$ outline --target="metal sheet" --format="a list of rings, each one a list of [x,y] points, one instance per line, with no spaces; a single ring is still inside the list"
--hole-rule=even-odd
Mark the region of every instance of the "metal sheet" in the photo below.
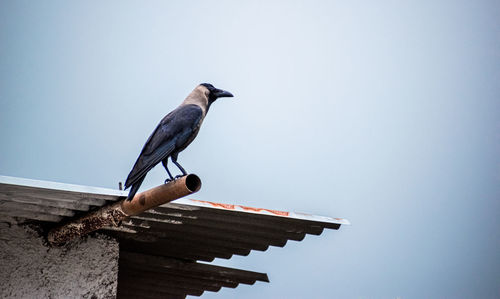
[[[339,218],[333,218],[331,217],[314,215],[306,213],[298,212],[290,212],[274,210],[262,208],[258,208],[250,207],[239,205],[218,203],[214,202],[190,199],[179,199],[174,203],[200,207],[205,207],[226,210],[257,214],[291,218],[298,219],[313,221],[326,222],[330,223],[350,225],[350,223],[347,219]]]
[[[170,258],[153,256],[125,251],[120,251],[119,269],[118,298],[185,298],[186,295],[200,296],[205,291],[211,291],[216,292],[223,287],[235,288],[240,283],[253,285],[256,281],[269,282],[267,274],[224,267],[216,266],[195,262],[188,262]]]
[[[28,179],[15,177],[5,176],[0,175],[0,184],[4,185],[8,185],[23,186],[36,189],[44,189],[62,191],[81,193],[91,194],[102,198],[101,195],[105,197],[102,199],[107,199],[111,196],[110,200],[116,200],[115,196],[116,197],[125,196],[129,195],[127,191],[116,190],[112,189],[79,185],[63,183],[47,181]]]
[[[265,251],[270,246],[283,247],[289,240],[302,241],[306,234],[319,235],[325,228],[338,229],[345,220],[330,220],[322,222],[315,216],[309,217],[314,220],[306,220],[289,216],[277,216],[256,212],[244,212],[233,209],[229,210],[198,205],[197,201],[186,200],[182,202],[193,202],[193,205],[170,203],[133,217],[122,223],[122,227],[127,230],[127,234],[114,230],[111,234],[121,239],[121,246],[127,250],[153,255],[173,257],[188,260],[212,261],[216,258],[230,259],[234,254],[246,256],[253,250]]]

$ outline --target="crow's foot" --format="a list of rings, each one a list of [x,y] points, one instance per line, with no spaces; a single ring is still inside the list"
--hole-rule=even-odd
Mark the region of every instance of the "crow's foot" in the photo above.
[[[169,179],[171,178],[167,178],[164,183],[166,184],[168,183],[176,180],[183,177],[184,176],[186,175],[179,175],[175,176],[176,177]]]

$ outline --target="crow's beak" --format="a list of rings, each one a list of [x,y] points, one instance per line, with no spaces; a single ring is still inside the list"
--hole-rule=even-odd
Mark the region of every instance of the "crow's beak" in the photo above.
[[[216,98],[227,97],[233,97],[233,93],[232,95],[230,92],[223,90],[219,89],[215,89],[215,90],[211,92],[214,94]]]

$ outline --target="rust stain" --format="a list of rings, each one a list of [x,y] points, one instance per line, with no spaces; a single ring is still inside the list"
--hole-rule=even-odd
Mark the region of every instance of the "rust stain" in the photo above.
[[[272,209],[257,208],[245,206],[229,204],[217,203],[208,201],[198,200],[192,200],[195,201],[212,205],[212,206],[230,210],[234,210],[238,207],[246,211],[248,211],[260,213],[264,211],[277,215],[282,216],[284,216],[288,217],[290,213],[285,211],[271,210]]]
[[[146,202],[145,197],[145,195],[144,194],[140,194],[139,201],[140,205],[144,206]]]

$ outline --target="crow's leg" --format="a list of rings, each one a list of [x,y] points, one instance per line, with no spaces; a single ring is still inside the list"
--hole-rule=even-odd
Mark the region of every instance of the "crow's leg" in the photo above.
[[[185,170],[177,161],[178,154],[176,154],[171,156],[172,161],[181,171],[183,175],[183,176],[187,175],[187,172]],[[176,178],[180,177],[182,176],[176,176]]]
[[[162,159],[162,163],[168,174],[170,178],[165,180],[165,183],[167,183],[173,180],[174,180],[174,179],[167,166],[168,161],[168,157],[163,160]]]

